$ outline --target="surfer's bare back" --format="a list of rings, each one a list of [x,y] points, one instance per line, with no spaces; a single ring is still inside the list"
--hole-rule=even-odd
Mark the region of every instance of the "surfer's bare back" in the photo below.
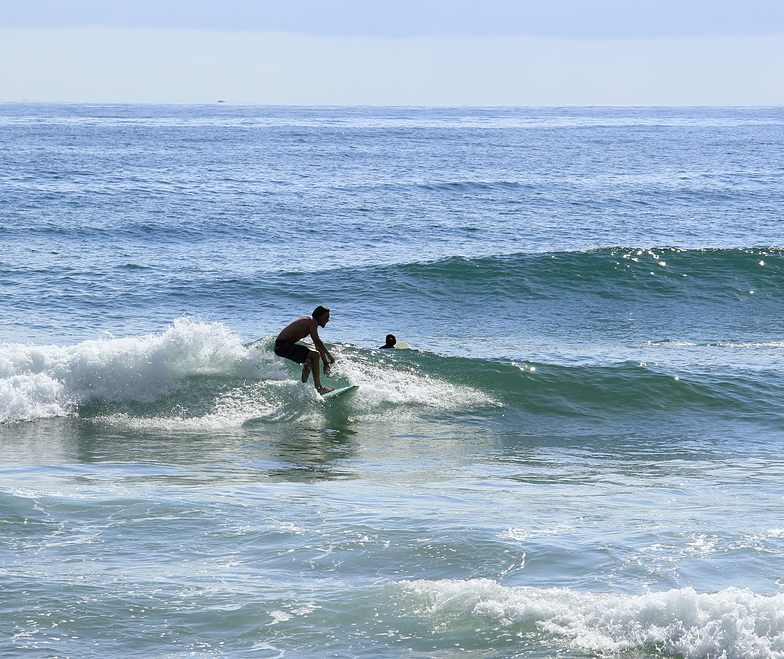
[[[303,365],[302,374],[302,383],[307,382],[309,375],[313,373],[314,385],[319,394],[323,394],[333,390],[321,385],[319,359],[323,360],[325,375],[329,376],[330,364],[334,363],[334,358],[325,346],[318,334],[318,327],[324,328],[330,318],[330,310],[323,306],[318,306],[311,316],[304,316],[292,322],[281,331],[275,342],[274,351],[276,355],[286,358]],[[314,343],[315,349],[311,349],[297,342],[309,335]]]

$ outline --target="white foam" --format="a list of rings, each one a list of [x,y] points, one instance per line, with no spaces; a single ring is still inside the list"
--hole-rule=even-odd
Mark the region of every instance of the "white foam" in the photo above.
[[[165,430],[170,432],[211,431],[232,428],[237,428],[250,419],[270,416],[277,409],[277,405],[267,399],[253,387],[248,388],[236,388],[219,396],[213,403],[211,411],[197,416],[179,415],[170,414],[164,417],[134,417],[124,413],[119,413],[108,416],[106,420],[126,427],[144,430]]]
[[[397,405],[413,405],[426,406],[437,411],[450,411],[472,407],[496,404],[496,402],[482,391],[463,385],[457,385],[421,372],[412,366],[408,366],[403,363],[374,363],[370,358],[359,355],[345,354],[339,350],[340,358],[337,364],[336,373],[346,378],[350,384],[361,386],[357,396],[373,404],[390,403]]]
[[[253,369],[248,350],[242,346],[240,339],[220,323],[204,323],[182,319],[177,321],[163,333],[123,338],[107,338],[83,342],[72,346],[32,346],[20,344],[7,344],[0,346],[0,422],[31,420],[71,414],[79,404],[97,400],[150,402],[174,390],[184,377],[201,374],[218,374],[245,369],[250,373]]]
[[[0,423],[10,421],[52,417],[66,415],[71,407],[70,403],[64,395],[64,387],[63,383],[44,373],[30,373],[32,374],[14,375],[0,379]]]
[[[493,628],[535,625],[544,640],[551,636],[572,650],[605,653],[636,651],[654,651],[658,654],[683,656],[690,659],[721,657],[725,659],[767,658],[784,659],[784,595],[760,595],[744,589],[730,588],[717,593],[697,593],[691,588],[639,595],[585,593],[560,588],[504,587],[491,580],[411,581],[398,584],[415,601],[415,613],[427,617],[436,628],[443,629],[459,626],[467,621]]]

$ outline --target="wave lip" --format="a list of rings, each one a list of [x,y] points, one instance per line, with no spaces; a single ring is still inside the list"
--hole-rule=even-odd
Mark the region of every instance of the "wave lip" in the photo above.
[[[397,584],[411,599],[416,613],[427,618],[437,629],[444,631],[462,628],[470,621],[472,630],[479,625],[508,632],[516,628],[523,632],[535,631],[539,642],[547,644],[548,637],[573,650],[604,653],[651,652],[697,659],[713,657],[745,659],[749,657],[780,659],[784,656],[784,595],[763,596],[745,589],[729,588],[717,593],[697,593],[691,588],[639,595],[581,593],[561,588],[505,587],[485,578],[471,581],[408,581]]]

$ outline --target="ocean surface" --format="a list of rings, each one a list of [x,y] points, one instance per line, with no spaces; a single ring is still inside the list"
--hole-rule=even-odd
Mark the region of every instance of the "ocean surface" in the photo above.
[[[19,658],[375,658],[390,659],[613,658],[734,659],[784,656],[784,108],[379,108],[0,104],[0,656]],[[299,380],[299,367],[274,355],[271,344],[284,325],[321,304],[332,309],[321,335],[338,361],[328,386],[359,384],[357,392],[328,402]],[[389,332],[412,349],[379,350]]]

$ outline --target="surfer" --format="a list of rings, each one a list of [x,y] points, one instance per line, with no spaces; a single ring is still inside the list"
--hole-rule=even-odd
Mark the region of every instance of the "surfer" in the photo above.
[[[379,348],[384,349],[394,348],[396,343],[396,337],[392,334],[388,334],[386,337],[386,343]]]
[[[275,342],[274,351],[276,355],[286,358],[303,365],[301,382],[306,383],[312,371],[315,389],[322,394],[333,390],[322,386],[320,377],[319,358],[323,360],[325,375],[330,376],[330,366],[335,360],[318,335],[318,327],[324,328],[330,318],[330,309],[321,305],[316,308],[311,316],[304,316],[292,322],[281,331]],[[315,347],[315,351],[297,342],[310,334]]]

